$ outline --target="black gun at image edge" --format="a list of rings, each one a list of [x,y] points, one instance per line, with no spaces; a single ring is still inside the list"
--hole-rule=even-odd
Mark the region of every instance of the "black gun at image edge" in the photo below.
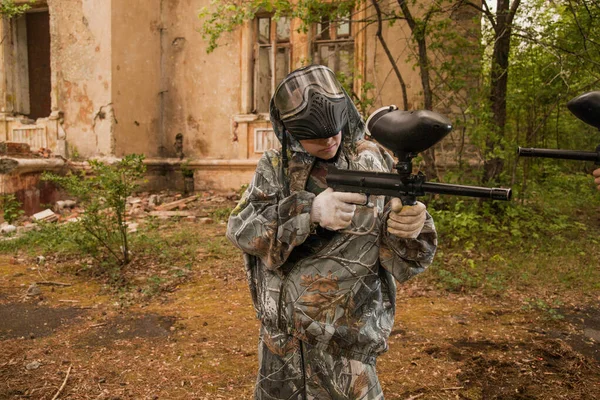
[[[327,179],[328,186],[337,191],[363,193],[369,195],[382,195],[400,197],[404,205],[415,205],[417,196],[422,196],[427,193],[455,195],[490,199],[495,200],[510,200],[512,191],[504,188],[492,188],[427,182],[424,174],[420,172],[416,174],[412,174],[412,160],[420,152],[426,150],[440,141],[453,130],[449,120],[440,114],[428,110],[410,111],[399,111],[395,105],[377,109],[367,120],[367,134],[394,153],[399,161],[395,167],[397,173],[391,173],[341,170],[331,166],[328,168]]]
[[[586,93],[575,98],[567,103],[567,107],[571,113],[584,122],[600,130],[600,90]],[[598,145],[595,151],[562,150],[558,149],[528,148],[518,147],[517,152],[518,156],[525,157],[536,157],[585,161],[593,161],[595,164],[600,165],[600,145]]]

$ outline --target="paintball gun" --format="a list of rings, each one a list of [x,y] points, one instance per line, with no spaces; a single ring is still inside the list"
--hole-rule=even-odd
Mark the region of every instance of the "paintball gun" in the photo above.
[[[584,122],[600,130],[600,90],[586,93],[575,98],[567,103],[567,107],[571,113]],[[600,144],[595,151],[582,151],[553,149],[531,148],[526,148],[518,147],[517,152],[519,156],[528,157],[539,157],[561,159],[566,159],[584,161],[592,161],[596,164],[600,164]]]
[[[396,197],[400,197],[405,205],[416,205],[416,197],[425,195],[425,193],[444,194],[485,198],[500,200],[509,200],[511,196],[511,189],[493,188],[426,182],[426,176],[421,172],[412,174],[412,159],[425,150],[436,144],[452,131],[452,126],[449,120],[440,114],[428,110],[410,111],[401,111],[395,105],[377,109],[368,119],[366,123],[368,134],[382,145],[392,151],[399,161],[395,167],[397,173],[390,173],[359,171],[341,170],[331,166],[328,168],[327,179],[328,186],[337,191],[364,193],[368,195],[386,195]]]

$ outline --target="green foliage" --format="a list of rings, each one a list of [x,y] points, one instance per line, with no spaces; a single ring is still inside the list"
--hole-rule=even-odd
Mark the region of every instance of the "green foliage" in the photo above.
[[[475,241],[479,243],[487,241],[489,245],[494,241],[501,240],[504,244],[520,247],[527,246],[525,239],[529,237],[538,238],[544,236],[551,237],[555,240],[567,240],[572,235],[586,229],[586,225],[580,220],[573,218],[577,211],[600,205],[600,197],[595,189],[590,175],[582,173],[567,174],[554,167],[552,172],[532,183],[529,193],[522,201],[501,202],[479,201],[472,199],[442,199],[432,202],[430,211],[443,238],[454,243],[460,243],[468,249],[473,248]],[[516,197],[520,196],[517,190]]]
[[[135,154],[126,156],[120,161],[112,166],[96,160],[89,160],[90,170],[88,174],[81,174],[69,173],[66,177],[48,173],[43,174],[43,179],[49,180],[61,186],[71,195],[79,199],[85,210],[77,224],[85,238],[81,244],[81,250],[90,255],[104,259],[109,258],[119,266],[129,264],[130,258],[127,225],[125,220],[126,200],[136,189],[145,172],[145,167],[143,163],[144,156]],[[95,243],[92,247],[85,245],[91,242]]]
[[[559,300],[554,300],[551,305],[543,299],[537,298],[529,298],[523,308],[524,310],[529,311],[541,311],[546,317],[548,319],[556,321],[564,319],[564,316],[559,312],[559,307],[563,305],[563,302]]]
[[[600,253],[596,251],[600,229],[597,223],[597,211],[600,207],[600,198],[589,174],[560,172],[560,167],[550,165],[542,178],[532,182],[526,196],[520,200],[505,203],[443,197],[428,203],[428,210],[433,216],[438,233],[440,250],[436,256],[432,270],[432,278],[437,285],[449,291],[461,291],[480,290],[495,294],[502,294],[508,286],[525,287],[536,285],[552,287],[556,290],[595,290],[600,274],[596,267],[600,258]]]
[[[367,81],[362,83],[360,93],[356,93],[352,87],[353,77],[338,71],[336,75],[343,87],[352,99],[360,114],[366,119],[368,111],[375,105],[375,98],[371,92],[375,89],[375,85]],[[355,79],[361,79],[365,78],[356,70],[353,72]],[[353,61],[351,61],[349,65],[353,65]]]
[[[211,217],[218,222],[226,222],[228,219],[232,211],[232,208],[228,207],[223,207],[225,208],[219,208],[211,212]]]
[[[147,297],[151,297],[156,295],[161,292],[161,285],[165,284],[165,279],[155,275],[153,275],[147,279],[147,285],[143,292]]]
[[[298,28],[298,31],[306,32],[311,23],[320,22],[325,15],[331,22],[347,17],[359,2],[353,0],[347,1],[322,2],[315,0],[301,0],[292,2],[288,0],[260,0],[242,1],[228,0],[224,1],[218,0],[211,0],[210,6],[202,8],[197,16],[203,20],[201,31],[204,39],[208,42],[207,53],[211,53],[218,47],[218,43],[223,35],[231,32],[243,25],[246,21],[250,21],[259,13],[266,13],[271,14],[274,20],[284,17],[298,19],[302,22]]]
[[[15,195],[11,194],[0,195],[0,210],[2,210],[4,220],[10,224],[14,223],[24,212],[21,208],[21,203],[16,199]]]
[[[32,4],[34,3],[34,0],[30,1],[30,3],[20,4],[15,4],[14,0],[0,0],[0,15],[7,18],[15,18],[20,16],[30,9]]]
[[[244,196],[243,195],[246,191],[249,185],[247,184],[242,184],[238,190],[237,192],[240,197]]]
[[[194,176],[194,172],[193,169],[190,168],[190,160],[185,160],[187,161],[182,162],[180,166],[180,169],[184,178],[189,177],[187,178],[192,177]]]
[[[208,252],[210,256],[219,259],[223,259],[227,258],[230,254],[230,243],[224,236],[213,238],[206,243],[204,245]]]
[[[32,230],[12,240],[6,241],[0,241],[0,253],[7,253],[16,252],[22,250],[26,252],[31,256],[42,254],[47,255],[51,254],[55,255],[74,256],[82,253],[94,256],[98,255],[98,250],[97,242],[89,235],[85,231],[80,224],[73,223],[61,224],[39,222],[37,228],[39,229]]]

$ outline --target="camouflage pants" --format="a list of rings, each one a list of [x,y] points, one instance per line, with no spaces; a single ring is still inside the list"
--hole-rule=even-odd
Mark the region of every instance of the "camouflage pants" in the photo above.
[[[333,356],[291,336],[283,334],[270,334],[261,326],[259,349],[259,371],[254,396],[255,400],[336,400],[340,399],[382,400],[383,396],[377,375],[375,366],[339,356]]]

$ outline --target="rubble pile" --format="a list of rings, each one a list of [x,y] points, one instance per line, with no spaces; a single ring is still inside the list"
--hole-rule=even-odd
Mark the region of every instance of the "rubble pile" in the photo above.
[[[174,194],[169,192],[157,193],[140,193],[127,199],[126,210],[128,231],[133,233],[145,219],[151,217],[163,220],[176,217],[194,221],[200,224],[211,224],[215,221],[200,206],[204,203],[213,203],[217,204],[239,199],[239,194],[234,192],[223,194],[215,194],[212,190],[186,197],[179,193]],[[78,221],[79,217],[86,211],[75,199],[59,200],[53,206],[28,217],[21,217],[14,225],[3,222],[0,212],[0,241],[16,237],[20,234],[36,228],[40,222],[51,223],[66,223]]]

